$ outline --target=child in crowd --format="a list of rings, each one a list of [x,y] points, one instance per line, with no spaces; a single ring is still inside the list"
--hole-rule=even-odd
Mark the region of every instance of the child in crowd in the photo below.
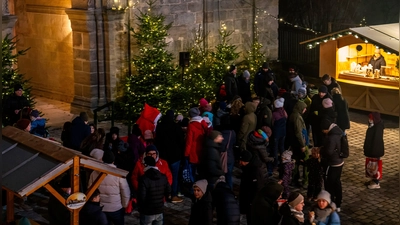
[[[283,200],[288,198],[290,193],[289,186],[290,183],[292,178],[292,172],[294,168],[295,164],[295,160],[293,159],[294,160],[291,159],[293,152],[290,150],[286,150],[282,153],[281,157],[282,159],[282,163],[280,167],[280,175],[279,175],[281,184],[284,188],[282,195]]]
[[[313,206],[309,213],[309,219],[310,223],[315,224],[337,225],[340,225],[340,218],[337,212],[336,211],[336,207],[335,203],[331,201],[331,197],[330,193],[324,190],[323,190],[318,194],[317,201],[317,205]]]
[[[306,168],[308,172],[308,182],[307,197],[309,201],[315,200],[320,192],[322,187],[323,179],[323,171],[321,163],[320,152],[320,148],[318,147],[313,147],[311,150],[311,158],[308,159],[305,164],[306,164]]]
[[[47,137],[48,135],[48,133],[45,127],[46,125],[46,121],[45,119],[40,117],[39,112],[38,110],[32,110],[30,114],[31,126],[31,128],[30,133],[40,137]]]

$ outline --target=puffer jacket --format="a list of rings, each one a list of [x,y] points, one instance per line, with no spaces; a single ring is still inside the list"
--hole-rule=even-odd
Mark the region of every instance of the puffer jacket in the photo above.
[[[203,148],[203,144],[208,131],[208,126],[206,122],[199,116],[191,119],[187,128],[186,141],[184,156],[189,158],[189,162],[193,164],[198,164],[200,155]]]
[[[129,186],[126,179],[119,177],[111,175],[107,175],[101,183],[98,188],[100,192],[100,204],[104,205],[103,210],[105,212],[114,212],[123,208],[127,207],[130,199],[130,191]],[[93,171],[89,178],[88,187],[90,187],[94,183],[98,176],[101,173],[97,171]],[[112,164],[107,164],[108,166],[116,168],[116,166]]]
[[[251,102],[247,102],[245,105],[245,115],[242,120],[241,127],[239,131],[237,136],[240,148],[243,150],[247,149],[246,148],[247,138],[250,132],[255,130],[256,128],[257,122],[257,118],[254,112],[255,112],[256,108],[254,104]]]
[[[206,142],[206,146],[203,151],[199,167],[198,166],[199,171],[199,175],[208,181],[209,184],[214,184],[220,176],[221,176],[225,174],[222,168],[220,154],[220,146],[211,139],[207,138]]]
[[[215,187],[212,193],[213,203],[216,209],[217,215],[217,225],[240,225],[240,216],[239,205],[237,201],[233,192],[228,184],[224,182],[219,182]]]
[[[147,167],[145,173],[140,179],[139,183],[138,198],[137,197],[138,203],[138,210],[141,214],[148,215],[153,215],[163,213],[164,205],[164,197],[168,198],[171,192],[171,187],[167,180],[167,177],[163,174],[156,168]]]
[[[329,131],[324,140],[323,145],[320,151],[321,155],[322,161],[326,166],[338,166],[343,164],[343,160],[344,159],[339,156],[340,152],[337,150],[340,149],[341,143],[341,136],[343,135],[343,131],[335,124],[333,122],[329,129]]]

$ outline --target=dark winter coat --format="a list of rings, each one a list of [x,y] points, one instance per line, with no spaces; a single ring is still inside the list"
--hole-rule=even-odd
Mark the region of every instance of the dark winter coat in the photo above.
[[[238,94],[241,98],[243,103],[245,103],[251,101],[252,101],[251,94],[250,86],[250,82],[248,82],[246,83],[245,79],[242,77],[241,76],[238,80],[237,85],[238,83]]]
[[[236,134],[234,130],[222,130],[221,132],[224,139],[222,143],[221,144],[220,152],[228,151],[227,152],[227,157],[228,155],[227,162],[229,164],[234,164],[235,160],[234,154],[234,150],[233,149],[236,142]]]
[[[281,217],[278,211],[278,206],[277,201],[283,191],[283,187],[280,184],[273,182],[267,184],[257,193],[252,205],[251,214],[252,222],[251,220],[252,225],[266,225],[264,224],[272,225],[276,225],[280,222]]]
[[[330,121],[332,123],[336,123],[336,121],[337,115],[335,110],[334,107],[322,108],[324,107],[322,107],[319,112],[319,116],[321,120],[321,121],[325,120],[325,119]]]
[[[251,132],[248,137],[247,146],[247,150],[251,152],[253,155],[253,156],[258,158],[265,164],[273,161],[273,158],[272,157],[268,157],[269,153],[267,151],[267,147],[268,143],[264,140],[261,138],[257,137]]]
[[[142,177],[140,178],[139,183],[138,195],[137,199],[138,203],[138,210],[141,214],[146,215],[153,215],[163,213],[164,209],[164,198],[168,198],[171,192],[171,188],[166,176],[157,169],[153,168],[145,168],[147,169]]]
[[[386,63],[384,58],[381,54],[380,57],[376,59],[373,57],[370,59],[369,64],[371,64],[373,67],[374,72],[376,68],[377,69],[380,70],[381,75],[385,75],[385,70],[383,70],[382,71],[381,66],[386,66]]]
[[[272,127],[272,112],[270,108],[269,107],[271,103],[270,100],[266,99],[267,98],[262,98],[260,103],[257,108],[255,113],[257,117],[257,124],[256,128],[260,130],[262,126],[265,126]]]
[[[258,191],[264,186],[267,181],[264,176],[264,172],[261,169],[262,163],[258,157],[252,157],[249,163],[245,166],[241,167],[242,171],[241,178],[239,194],[239,198],[240,212],[243,214],[250,212],[251,207],[251,203],[252,203]]]
[[[226,94],[226,98],[229,103],[233,98],[235,96],[239,94],[238,89],[237,83],[237,79],[235,78],[234,74],[230,73],[228,73],[224,78]]]
[[[89,224],[104,225],[108,225],[108,221],[106,216],[104,212],[102,211],[102,207],[100,206],[100,202],[94,202],[88,201],[79,212],[79,224]]]
[[[216,209],[217,217],[217,225],[240,225],[240,216],[239,205],[237,201],[233,192],[228,184],[224,182],[219,182],[215,187],[213,191],[212,190],[213,205]]]
[[[255,112],[256,108],[254,104],[251,102],[247,102],[245,105],[245,111],[246,115],[243,117],[241,125],[240,130],[237,135],[238,137],[238,142],[241,149],[244,150],[246,149],[247,138],[250,132],[254,131],[256,128],[257,122],[257,118],[254,112]]]
[[[203,195],[201,199],[192,199],[191,213],[190,215],[189,224],[187,225],[212,225],[213,223],[213,214],[212,201],[212,197],[209,191],[205,191],[207,192]]]
[[[282,216],[282,219],[281,224],[288,225],[301,225],[305,223],[299,221],[293,214],[293,211],[292,213],[288,204],[289,203],[284,203],[280,208],[279,211]]]
[[[184,152],[184,148],[185,144],[184,139],[184,134],[182,130],[181,126],[174,122],[173,118],[171,118],[164,116],[160,123],[157,125],[156,129],[155,144],[159,151],[160,157],[166,160],[170,165],[182,159]]]
[[[10,120],[10,124],[7,125],[12,125],[17,122],[20,118],[20,114],[15,114],[14,110],[20,110],[24,108],[25,107],[30,107],[30,104],[26,97],[22,95],[23,96],[18,96],[14,94],[7,98],[4,104],[4,114],[8,116]]]
[[[307,159],[305,163],[308,173],[308,179],[309,183],[314,185],[318,183],[320,188],[322,186],[323,174],[323,169],[319,159],[311,157],[312,158]]]
[[[91,130],[89,125],[85,124],[85,122],[78,116],[72,121],[71,128],[70,132],[71,142],[70,141],[71,146],[66,146],[75,150],[79,150],[80,148],[80,146],[83,140],[91,134]]]
[[[264,71],[261,67],[255,76],[254,81],[254,92],[260,97],[264,97],[266,94],[266,83],[267,77],[271,77],[271,79],[274,79],[274,75],[272,71],[271,70],[265,71]]]
[[[328,166],[332,166],[339,165],[343,164],[343,160],[344,159],[339,156],[340,152],[337,150],[340,149],[341,143],[341,136],[343,135],[343,131],[335,124],[333,124],[329,130],[328,134],[325,137],[323,142],[323,146],[320,151],[322,161],[324,165]]]
[[[143,154],[145,152],[145,148],[142,142],[139,138],[139,137],[134,134],[130,134],[128,137],[127,144],[128,142],[128,151],[130,151],[133,155],[133,168],[135,164],[136,166],[136,163]],[[133,170],[128,170],[131,171]]]
[[[381,121],[379,116],[379,119],[376,124],[374,120],[374,126],[368,128],[366,132],[363,149],[364,149],[364,154],[366,157],[377,158],[384,156],[384,142],[383,138],[384,130],[384,125],[382,119]]]
[[[210,184],[214,184],[220,176],[224,175],[225,174],[222,168],[221,161],[220,152],[220,148],[219,144],[215,143],[213,139],[207,138],[205,148],[202,153],[202,155],[199,167],[199,174],[202,178],[207,179],[208,183]]]
[[[341,94],[336,94],[332,96],[334,105],[335,105],[335,109],[337,117],[336,120],[336,124],[343,130],[349,129],[350,127],[350,122],[348,108],[348,104]]]
[[[288,117],[286,112],[283,107],[281,108],[274,109],[273,113],[272,114],[272,125],[273,123],[272,129],[274,138],[278,138],[285,137],[286,135],[287,117]]]
[[[71,215],[69,210],[53,195],[51,195],[49,199],[48,205],[49,223],[51,225],[69,225],[70,223],[70,219]],[[69,196],[65,192],[61,191],[59,191],[59,192],[63,198],[67,199]]]
[[[336,80],[335,78],[331,77],[331,83],[330,85],[326,85],[327,89],[328,89],[328,93],[331,94],[332,94],[332,89],[336,87],[337,88],[341,91],[339,92],[342,93],[341,88],[339,84]]]

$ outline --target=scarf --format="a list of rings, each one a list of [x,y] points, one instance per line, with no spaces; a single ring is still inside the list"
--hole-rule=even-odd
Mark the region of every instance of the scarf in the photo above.
[[[296,218],[299,222],[304,223],[304,213],[302,211],[298,211],[291,206],[289,205],[292,215]]]
[[[315,219],[318,221],[322,222],[326,222],[327,217],[332,213],[332,208],[328,206],[324,209],[320,209],[319,207],[316,207],[315,212]]]

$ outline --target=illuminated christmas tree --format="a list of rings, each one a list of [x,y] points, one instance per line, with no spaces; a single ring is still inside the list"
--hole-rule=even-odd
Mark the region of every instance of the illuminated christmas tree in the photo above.
[[[128,75],[125,80],[125,95],[122,101],[124,110],[128,119],[140,114],[143,108],[145,102],[150,105],[157,108],[162,112],[164,112],[171,107],[173,89],[177,89],[178,85],[172,85],[177,72],[172,62],[173,58],[171,53],[166,50],[168,44],[165,40],[168,34],[171,24],[164,24],[166,18],[162,15],[153,13],[153,9],[155,0],[150,0],[146,3],[150,6],[145,13],[141,11],[137,18],[138,23],[136,28],[130,27],[129,29],[139,49],[139,54],[134,56],[131,60],[133,73]]]
[[[21,84],[24,91],[23,95],[27,98],[32,108],[35,104],[34,99],[30,94],[31,90],[31,86],[29,84],[29,80],[24,78],[24,75],[20,73],[17,64],[18,57],[25,54],[28,49],[17,51],[16,48],[17,40],[14,38],[10,38],[8,34],[2,41],[2,100],[3,104],[5,99],[14,94],[14,86],[17,84]],[[3,126],[9,125],[9,119],[3,112]]]

